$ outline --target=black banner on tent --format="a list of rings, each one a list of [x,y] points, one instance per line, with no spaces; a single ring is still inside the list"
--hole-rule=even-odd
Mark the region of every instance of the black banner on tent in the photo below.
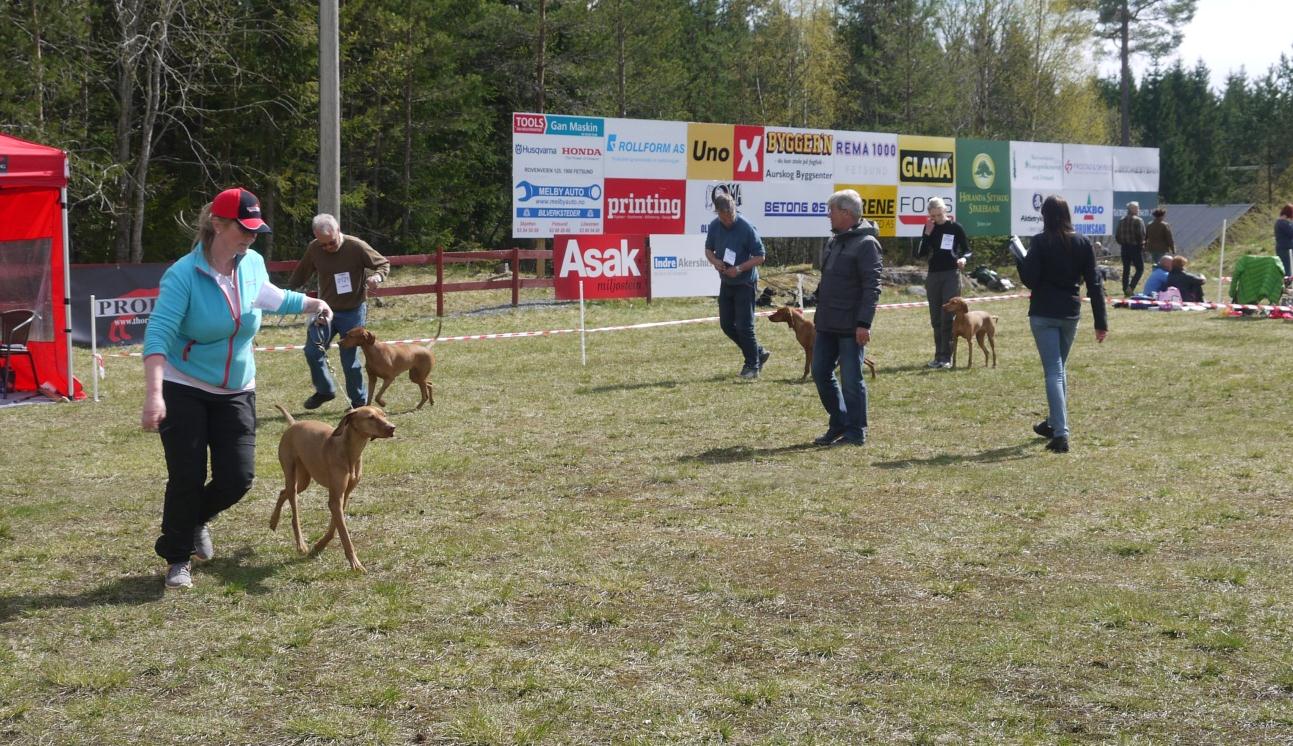
[[[73,326],[72,343],[83,346],[90,346],[90,325],[92,321],[97,325],[97,343],[99,347],[142,344],[148,319],[159,291],[160,279],[170,264],[138,264],[134,265],[111,265],[73,266],[71,276],[71,299]],[[96,309],[92,320],[89,304],[91,294],[95,296]]]

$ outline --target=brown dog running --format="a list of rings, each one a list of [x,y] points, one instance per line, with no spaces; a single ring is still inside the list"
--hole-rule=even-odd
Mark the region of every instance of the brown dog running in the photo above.
[[[968,351],[967,368],[972,367],[973,356],[973,346],[976,339],[985,357],[984,366],[988,365],[988,350],[984,344],[985,336],[992,347],[992,367],[996,368],[995,335],[995,325],[999,318],[983,311],[970,311],[967,302],[960,296],[951,299],[941,306],[943,310],[954,314],[952,331],[954,344],[952,363],[955,368],[957,350],[960,338],[966,338]]]
[[[382,407],[386,406],[383,395],[387,388],[402,372],[408,371],[410,380],[418,386],[421,396],[417,410],[429,401],[434,406],[433,385],[429,379],[434,362],[432,347],[439,336],[443,321],[441,318],[434,340],[427,346],[400,344],[389,344],[378,341],[373,334],[362,327],[354,327],[338,341],[339,346],[345,348],[362,347],[364,354],[364,366],[368,376],[368,391],[367,404],[371,406],[375,400]],[[376,388],[376,382],[379,378],[383,382],[379,392]]]
[[[279,460],[284,473],[285,484],[270,518],[270,530],[276,530],[284,502],[289,503],[292,511],[291,522],[297,549],[302,554],[308,553],[300,528],[298,496],[310,483],[311,478],[329,491],[328,503],[331,519],[327,531],[308,552],[316,556],[338,533],[352,571],[365,572],[356,554],[344,518],[348,501],[362,474],[362,453],[369,440],[394,437],[395,426],[387,420],[382,410],[371,406],[360,407],[347,413],[335,429],[320,421],[297,421],[280,405],[276,405],[285,417],[289,426],[282,434],[279,445]]]
[[[789,326],[805,353],[804,371],[801,377],[801,381],[806,379],[810,373],[815,337],[815,326],[813,321],[804,317],[802,310],[789,306],[780,306],[768,317],[771,322],[784,322]],[[864,363],[870,371],[873,381],[876,375],[876,367],[874,361],[869,357],[864,357]]]

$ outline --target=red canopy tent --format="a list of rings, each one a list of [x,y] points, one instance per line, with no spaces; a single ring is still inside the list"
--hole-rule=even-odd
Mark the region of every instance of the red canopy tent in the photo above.
[[[31,309],[38,314],[31,327],[29,345],[40,381],[35,380],[24,360],[14,360],[15,390],[33,391],[45,381],[70,398],[84,398],[84,391],[71,372],[70,272],[67,231],[67,154],[61,150],[0,134],[0,310]]]

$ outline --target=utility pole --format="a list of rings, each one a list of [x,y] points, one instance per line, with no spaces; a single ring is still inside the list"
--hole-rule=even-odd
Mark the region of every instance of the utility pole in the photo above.
[[[328,213],[340,218],[340,102],[339,79],[339,17],[338,0],[320,0],[319,19],[319,97],[320,101],[319,154],[319,189],[318,200],[319,212]]]

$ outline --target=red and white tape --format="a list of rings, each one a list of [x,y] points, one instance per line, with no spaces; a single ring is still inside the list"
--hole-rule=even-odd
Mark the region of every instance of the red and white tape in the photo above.
[[[471,341],[541,337],[579,333],[577,328],[448,336],[437,338],[413,338],[398,340],[385,340],[390,344]],[[717,316],[601,327],[586,329],[587,334],[676,326],[700,323],[712,323],[718,320]],[[877,309],[927,308],[929,304],[925,301],[878,304]],[[973,297],[974,303],[1010,300],[1029,297],[1026,293],[1005,295]],[[255,346],[254,351],[263,352],[302,350],[304,345]],[[141,352],[101,353],[113,357],[141,357]],[[773,311],[765,311],[755,315],[768,317]],[[811,314],[816,309],[806,309],[804,313]]]

